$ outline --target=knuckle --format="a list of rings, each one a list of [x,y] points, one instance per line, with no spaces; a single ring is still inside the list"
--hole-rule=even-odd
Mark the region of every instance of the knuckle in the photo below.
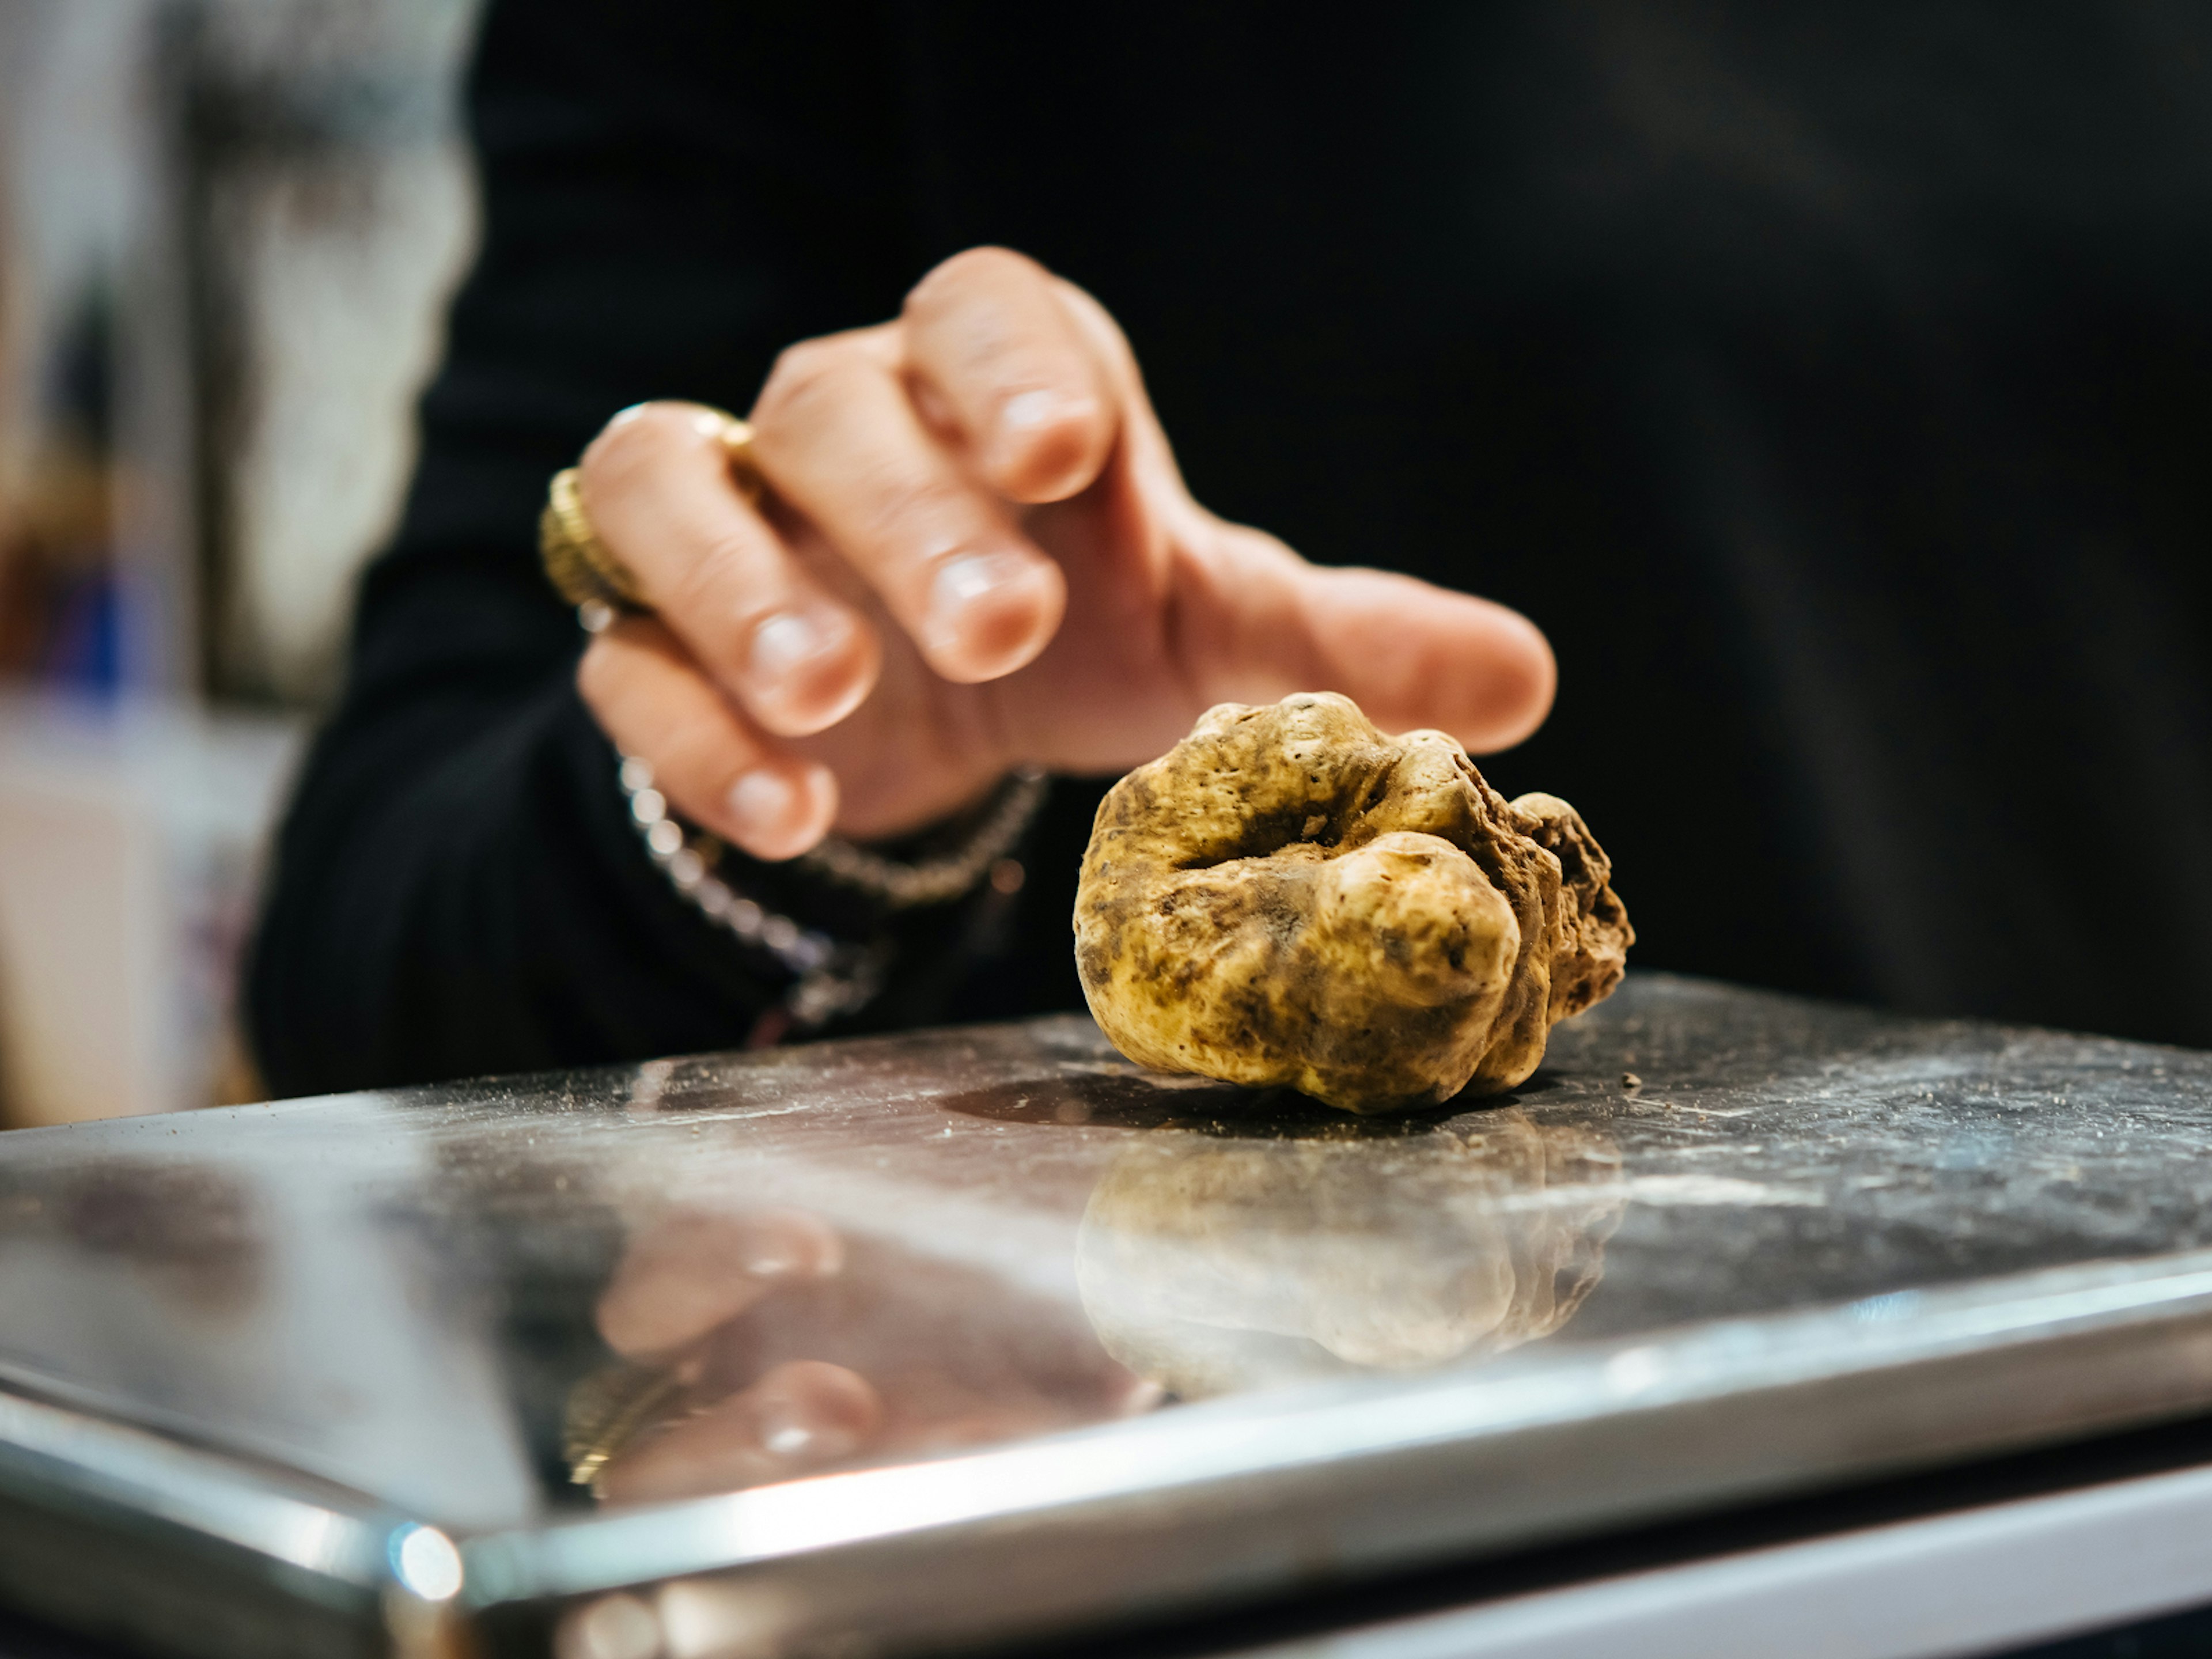
[[[726,619],[742,624],[773,606],[784,590],[773,562],[758,557],[758,550],[741,531],[722,531],[701,543],[695,556],[684,561],[669,574],[665,606],[675,616]]]
[[[863,496],[862,520],[867,538],[880,545],[907,542],[933,532],[966,527],[974,516],[970,497],[963,489],[943,477],[902,473],[882,476],[873,480]]]
[[[1062,277],[1048,276],[1055,299],[1074,324],[1091,352],[1116,365],[1127,374],[1133,375],[1137,370],[1134,352],[1119,323],[1111,312],[1086,290]]]
[[[781,350],[764,384],[756,407],[756,423],[764,434],[774,427],[790,424],[825,401],[835,400],[860,362],[851,342],[842,336],[798,342]]]
[[[644,404],[628,418],[610,422],[590,441],[580,463],[587,490],[602,495],[626,489],[674,457],[688,453],[702,441],[684,404],[663,402]]]
[[[904,306],[909,316],[932,310],[977,288],[997,288],[1011,283],[1045,281],[1048,273],[1034,260],[1009,248],[994,245],[969,248],[944,260],[927,272],[909,293]]]

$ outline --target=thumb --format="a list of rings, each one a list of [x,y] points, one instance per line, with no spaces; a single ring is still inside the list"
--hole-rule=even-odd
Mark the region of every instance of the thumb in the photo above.
[[[1508,748],[1533,734],[1550,711],[1558,672],[1549,641],[1532,622],[1503,605],[1393,573],[1362,568],[1320,568],[1307,563],[1272,538],[1245,527],[1223,525],[1188,592],[1179,595],[1185,641],[1211,660],[1191,663],[1192,679],[1215,700],[1268,701],[1296,690],[1334,690],[1352,697],[1378,726],[1392,732],[1431,726],[1448,732],[1477,754]]]
[[[1476,754],[1506,749],[1534,733],[1551,709],[1557,687],[1557,665],[1549,641],[1532,621],[1504,605],[1395,574],[1365,568],[1308,568],[1302,586],[1303,610],[1325,672],[1381,726],[1393,732],[1430,726],[1448,732]]]

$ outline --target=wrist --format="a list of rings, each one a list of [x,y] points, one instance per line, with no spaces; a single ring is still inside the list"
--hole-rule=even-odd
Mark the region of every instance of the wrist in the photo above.
[[[952,901],[975,890],[1015,848],[1040,810],[1049,784],[1043,772],[1024,766],[1010,771],[979,799],[923,831],[893,841],[864,844],[832,836],[793,861],[793,867],[821,880],[857,893],[894,912]]]
[[[1009,895],[1021,885],[1022,872],[1009,856],[1036,817],[1048,787],[1043,774],[1027,769],[1008,775],[980,802],[948,821],[889,847],[865,848],[835,837],[799,858],[771,866],[750,864],[715,836],[694,830],[672,815],[644,760],[628,757],[618,764],[617,781],[644,848],[679,897],[752,955],[770,961],[791,981],[785,996],[755,1027],[751,1045],[761,1046],[793,1030],[804,1033],[863,1010],[882,990],[896,951],[892,918],[933,906],[951,906],[986,885]],[[838,915],[843,925],[811,925],[792,911]]]

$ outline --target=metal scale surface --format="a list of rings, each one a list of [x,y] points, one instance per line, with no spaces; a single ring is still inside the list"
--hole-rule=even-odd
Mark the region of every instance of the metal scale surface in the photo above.
[[[0,1601],[137,1650],[210,1655],[544,1653],[594,1659],[941,1651],[1093,1630],[2060,1443],[2212,1408],[2212,1055],[1973,1024],[1916,1022],[1665,976],[1636,975],[1613,1000],[1557,1031],[1545,1068],[1513,1097],[1382,1123],[1134,1069],[1074,1018],[0,1136]]]

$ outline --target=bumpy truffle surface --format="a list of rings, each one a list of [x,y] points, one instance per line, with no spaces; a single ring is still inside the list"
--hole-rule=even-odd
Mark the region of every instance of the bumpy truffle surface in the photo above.
[[[1103,801],[1083,866],[1075,912],[1076,960],[1092,1013],[1111,1042],[1139,1064],[1257,1086],[1286,1085],[1354,1113],[1393,1110],[1515,1087],[1540,1063],[1551,1025],[1599,1001],[1620,982],[1633,933],[1609,882],[1611,864],[1571,805],[1550,795],[1500,798],[1453,738],[1432,730],[1386,737],[1346,696],[1308,692],[1267,707],[1218,705],[1170,754],[1127,775]]]

